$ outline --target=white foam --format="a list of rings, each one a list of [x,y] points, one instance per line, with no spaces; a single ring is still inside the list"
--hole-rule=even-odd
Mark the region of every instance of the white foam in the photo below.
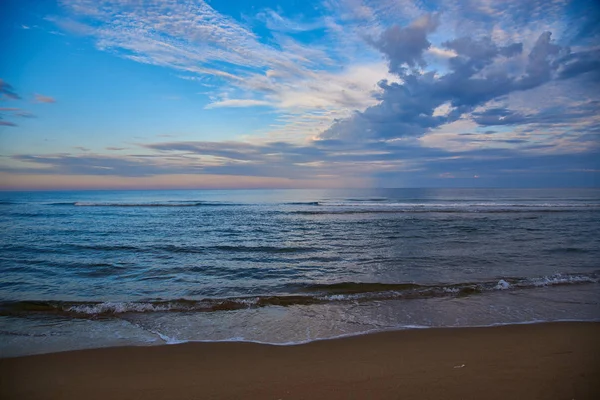
[[[517,208],[579,208],[600,207],[600,203],[512,203],[490,202],[479,202],[437,203],[421,203],[399,202],[362,202],[343,201],[339,202],[319,202],[321,206],[342,207],[372,207],[376,208],[395,207],[403,207],[408,209],[415,208],[413,209],[433,208],[431,209],[446,208],[450,209],[457,208],[468,208],[472,207],[483,208],[506,208],[510,209]]]
[[[455,294],[460,292],[460,290],[459,288],[451,287],[443,287],[443,292],[448,293]]]
[[[75,202],[73,206],[86,207],[186,207],[195,206],[202,203],[200,202],[160,202],[138,203],[129,203],[107,202]]]
[[[502,279],[501,279],[495,287],[496,290],[506,290],[511,288],[511,284],[506,281]]]
[[[238,303],[243,304],[249,307],[256,305],[258,303],[259,299],[258,297],[254,298],[243,298],[235,299],[235,302]]]
[[[336,294],[338,295],[332,295],[319,297],[319,299],[334,301],[342,301],[347,300],[352,298],[352,295]]]
[[[534,286],[548,286],[564,284],[575,283],[597,283],[600,281],[597,277],[577,275],[568,275],[557,274],[550,276],[546,276],[539,278],[533,278],[528,280]]]
[[[463,325],[457,326],[429,325],[416,325],[406,324],[384,328],[369,329],[363,331],[341,334],[322,338],[316,337],[312,339],[282,342],[272,342],[246,339],[242,337],[233,337],[224,339],[208,340],[197,339],[181,340],[177,343],[220,343],[225,342],[250,343],[274,346],[294,346],[317,342],[362,336],[377,333],[411,330],[440,329],[488,328],[501,326],[522,325],[568,322],[600,322],[600,319],[537,319],[533,320],[516,322],[502,322],[486,324]]]
[[[185,343],[188,341],[186,340],[182,340],[168,336],[157,331],[150,331],[158,335],[165,343],[166,344],[180,344]]]
[[[68,307],[66,311],[92,315],[95,314],[112,313],[119,314],[117,313],[136,312],[161,311],[167,311],[172,308],[167,305],[162,305],[147,303],[123,302],[105,302],[92,305],[80,305]]]

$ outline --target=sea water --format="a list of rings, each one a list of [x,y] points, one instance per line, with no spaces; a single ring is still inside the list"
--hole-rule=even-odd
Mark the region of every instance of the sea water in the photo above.
[[[0,192],[0,357],[107,346],[176,343],[184,341],[244,340],[276,344],[290,344],[389,329],[477,326],[563,320],[599,320],[600,312],[600,189],[359,189],[351,190],[149,191]]]

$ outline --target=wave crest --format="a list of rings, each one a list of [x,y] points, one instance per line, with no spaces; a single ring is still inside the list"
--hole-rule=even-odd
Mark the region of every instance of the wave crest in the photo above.
[[[269,306],[280,306],[284,307],[339,302],[362,302],[388,300],[405,300],[444,297],[459,297],[475,295],[486,292],[531,289],[552,286],[596,283],[600,282],[600,275],[593,273],[589,274],[561,274],[532,278],[507,278],[483,282],[469,282],[452,284],[424,285],[413,283],[371,283],[347,282],[328,284],[308,284],[296,288],[296,294],[282,295],[266,295],[249,297],[209,298],[198,300],[185,299],[118,302],[75,302],[53,301],[21,301],[0,303],[0,316],[38,314],[53,314],[69,316],[77,318],[107,317],[128,313],[169,312],[205,312],[230,311],[248,308],[257,308]]]
[[[197,207],[208,206],[212,207],[233,206],[240,206],[243,204],[238,204],[222,202],[191,201],[181,201],[179,202],[171,201],[165,202],[131,203],[109,202],[83,202],[63,203],[59,203],[64,205],[68,204],[80,207]]]

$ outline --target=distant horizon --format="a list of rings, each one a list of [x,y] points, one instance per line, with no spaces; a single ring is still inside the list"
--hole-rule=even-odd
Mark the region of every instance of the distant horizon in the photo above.
[[[459,187],[461,186],[452,187],[448,186],[444,187],[424,186],[422,187],[348,187],[326,188],[319,187],[309,188],[262,187],[246,188],[115,188],[91,188],[49,189],[0,189],[0,193],[21,192],[94,192],[121,191],[125,192],[129,191],[133,192],[154,191],[244,191],[293,190],[301,191],[306,190],[330,190],[334,191],[355,190],[415,190],[430,189],[453,190],[600,190],[599,186],[585,186],[540,187],[475,187]]]

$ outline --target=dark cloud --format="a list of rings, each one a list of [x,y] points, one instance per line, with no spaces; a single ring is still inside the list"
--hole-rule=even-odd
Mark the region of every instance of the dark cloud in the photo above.
[[[20,111],[13,114],[16,116],[24,118],[34,118],[37,116],[27,111]]]
[[[146,176],[166,174],[194,174],[198,173],[272,177],[281,177],[295,179],[310,179],[323,175],[340,174],[365,175],[364,166],[375,162],[386,162],[409,156],[412,150],[406,147],[397,147],[375,142],[368,144],[335,146],[333,141],[317,141],[310,145],[304,146],[281,142],[257,144],[238,142],[168,142],[143,145],[144,147],[158,151],[158,154],[111,156],[88,154],[20,155],[12,157],[14,160],[44,166],[39,168],[10,169],[12,173],[71,174],[136,176]],[[421,157],[437,157],[447,153],[434,149],[416,149]]]
[[[3,168],[2,171],[13,173],[57,174],[70,175],[103,175],[137,177],[143,177],[170,174],[212,174],[275,177],[281,177],[294,179],[311,178],[323,170],[295,164],[284,158],[276,159],[268,158],[262,162],[242,162],[232,159],[222,160],[217,164],[212,160],[204,161],[192,155],[172,154],[159,156],[153,155],[142,155],[106,156],[91,154],[56,154],[54,155],[16,155],[11,158],[17,161],[40,165],[40,167]]]
[[[2,79],[0,79],[0,101],[5,100],[17,100],[21,97],[14,91],[13,87]],[[5,121],[3,115],[8,113],[13,114],[18,113],[21,109],[10,107],[0,107],[0,126],[8,126],[13,127],[18,125],[10,121]]]
[[[489,37],[472,38],[464,37],[442,43],[443,47],[456,53],[449,61],[449,71],[440,77],[434,72],[420,73],[416,71],[408,72],[408,68],[425,65],[422,54],[430,45],[426,36],[437,28],[437,20],[429,15],[418,22],[405,28],[394,27],[383,33],[380,39],[373,43],[388,57],[390,70],[401,78],[401,83],[391,83],[384,81],[379,84],[382,91],[379,97],[380,103],[350,117],[335,123],[320,136],[324,139],[351,140],[386,140],[407,137],[418,137],[437,127],[455,121],[490,101],[512,93],[532,89],[554,80],[571,78],[590,72],[598,62],[594,52],[584,51],[572,53],[570,48],[553,43],[551,32],[545,32],[540,35],[527,55],[527,61],[522,73],[516,73],[504,65],[502,61],[521,54],[523,50],[522,43],[511,43],[500,47]],[[494,110],[474,115],[474,120],[483,125],[505,125],[535,122],[536,118],[507,110],[505,115],[493,115]],[[436,108],[445,104],[450,106],[450,112],[445,115],[435,114]],[[561,112],[554,114],[554,119],[560,118]],[[549,122],[551,115],[543,115]]]
[[[443,46],[448,49],[453,50],[457,55],[457,57],[452,58],[451,62],[455,70],[464,69],[463,73],[468,72],[472,72],[469,76],[487,66],[499,55],[509,58],[521,54],[523,47],[522,43],[513,43],[507,46],[499,47],[492,41],[490,37],[483,37],[478,39],[474,39],[469,37],[463,37],[450,41],[444,42]]]
[[[169,142],[148,144],[143,147],[156,150],[155,154],[108,156],[92,154],[17,155],[12,160],[40,165],[40,168],[3,168],[2,171],[13,173],[60,174],[73,175],[107,175],[137,177],[171,174],[205,174],[268,177],[280,177],[292,179],[314,179],[324,175],[366,177],[381,179],[388,185],[399,184],[417,186],[442,184],[438,179],[456,177],[453,181],[445,182],[443,186],[463,186],[473,184],[474,174],[481,177],[477,184],[491,186],[509,186],[512,178],[516,182],[538,176],[544,179],[551,174],[575,174],[574,183],[589,185],[594,175],[587,172],[575,173],[570,171],[574,169],[588,171],[600,169],[600,153],[593,149],[586,153],[546,155],[535,151],[549,149],[552,145],[527,145],[528,140],[519,138],[479,139],[464,135],[465,142],[512,144],[519,145],[518,149],[502,148],[480,148],[475,150],[455,151],[421,147],[417,141],[401,142],[370,141],[364,142],[340,142],[333,140],[316,141],[309,145],[296,145],[280,142],[256,144],[239,142]],[[489,114],[504,115],[505,111],[497,110]]]
[[[405,69],[405,65],[412,68],[425,66],[426,64],[423,58],[423,52],[428,49],[431,45],[427,37],[429,33],[433,33],[439,25],[439,16],[436,14],[428,14],[415,21],[409,26],[402,28],[397,25],[387,30],[377,39],[371,41],[373,46],[382,52],[389,59],[389,68],[392,73],[404,74]]]
[[[474,152],[456,153],[455,157],[449,158],[440,157],[428,160],[422,164],[420,169],[403,172],[399,171],[380,172],[375,175],[377,181],[383,182],[387,185],[409,187],[442,186],[466,187],[471,186],[494,187],[547,187],[570,186],[596,186],[600,175],[600,153],[596,151],[585,154],[532,154],[506,149],[487,149]],[[440,174],[452,175],[455,179],[444,179]],[[475,174],[478,178],[474,179]]]
[[[528,57],[528,63],[526,69],[526,75],[521,79],[515,82],[515,89],[520,90],[530,89],[548,81],[552,78],[552,74],[558,67],[558,62],[553,62],[556,57],[562,53],[566,55],[571,51],[567,48],[564,48],[551,42],[551,32],[543,32],[537,40]]]
[[[160,161],[153,158],[146,159],[134,157],[113,157],[97,155],[82,155],[58,154],[56,155],[16,155],[11,158],[15,160],[32,164],[39,164],[44,167],[36,168],[5,169],[6,171],[15,173],[57,174],[74,175],[111,175],[135,177],[149,176],[174,173],[196,173],[201,172],[201,168],[190,163],[184,166],[171,165],[167,160]]]
[[[20,99],[20,96],[14,91],[13,87],[2,79],[0,79],[0,100],[3,99],[16,100]]]
[[[600,114],[600,101],[594,100],[568,106],[557,106],[545,108],[538,112],[525,114],[517,111],[506,108],[493,108],[480,112],[475,112],[471,114],[474,121],[483,126],[510,125],[540,124],[549,126],[550,125],[564,123],[578,120],[589,119]],[[592,128],[594,124],[587,124],[586,129]]]
[[[568,54],[560,60],[561,64],[558,73],[558,79],[569,79],[585,73],[593,73],[592,79],[593,79],[597,85],[600,81],[600,49],[593,49],[595,50],[583,51],[576,53]]]
[[[13,117],[28,118],[35,118],[35,115],[27,111],[23,110],[19,108],[9,107],[0,107],[0,126],[18,126],[14,123],[9,121],[3,121],[4,115],[9,115]]]
[[[441,75],[435,71],[417,71],[416,67],[426,68],[422,53],[431,45],[426,36],[436,28],[434,24],[412,31],[413,26],[385,31],[375,45],[388,58],[390,71],[399,76],[400,82],[380,82],[379,103],[346,119],[339,120],[320,135],[324,143],[331,143],[331,147],[342,148],[352,142],[354,149],[376,149],[380,151],[361,158],[373,162],[388,162],[389,168],[374,175],[393,187],[395,180],[402,186],[427,182],[437,185],[452,185],[441,178],[462,177],[468,181],[455,180],[456,185],[472,182],[475,175],[482,178],[477,184],[510,186],[516,170],[530,172],[518,176],[522,181],[531,183],[532,177],[539,176],[542,182],[552,182],[550,172],[567,177],[575,164],[582,171],[597,170],[600,126],[595,120],[600,113],[599,91],[592,90],[598,84],[598,51],[578,47],[577,51],[554,42],[550,32],[543,32],[526,52],[522,43],[496,43],[489,37],[464,37],[445,42],[441,46],[457,54],[448,60],[448,69]],[[476,138],[481,133],[463,132],[450,141],[465,143],[465,151],[447,151],[424,148],[415,139],[445,124],[454,122],[467,117],[482,127],[503,125],[518,126],[524,133],[519,136],[496,136],[497,130],[483,130],[487,138]],[[575,77],[586,96],[578,100],[553,102],[543,98],[541,102],[526,108],[501,106],[485,109],[493,100],[508,101],[510,95],[542,87],[550,82],[560,82]],[[553,141],[542,143],[532,142],[525,132],[537,131],[573,142],[578,136],[589,149],[566,150]],[[594,176],[583,172],[573,180],[586,185],[594,184]],[[474,147],[467,144],[489,144],[489,148]],[[402,163],[410,165],[410,169],[401,169]],[[566,154],[548,155],[558,151]],[[446,112],[439,112],[441,105]],[[414,43],[405,43],[416,38]]]
[[[493,143],[521,144],[528,143],[529,141],[525,139],[499,139],[489,138],[481,139],[462,137],[466,135],[462,135],[451,140],[456,141],[470,143],[484,143],[488,144]],[[466,136],[474,136],[472,134]]]
[[[508,58],[521,54],[523,50],[523,46],[522,43],[514,43],[512,44],[507,46],[501,47],[498,49],[499,54],[503,56]]]
[[[518,112],[512,111],[506,108],[492,108],[481,112],[473,113],[472,115],[474,121],[483,126],[506,125],[511,125],[524,123],[528,117]]]
[[[35,115],[25,110],[19,108],[13,107],[0,107],[0,126],[9,126],[13,127],[18,125],[15,123],[4,119],[6,115],[13,117],[30,118],[34,118]],[[20,100],[21,98],[15,91],[13,87],[4,80],[0,79],[0,100]]]

